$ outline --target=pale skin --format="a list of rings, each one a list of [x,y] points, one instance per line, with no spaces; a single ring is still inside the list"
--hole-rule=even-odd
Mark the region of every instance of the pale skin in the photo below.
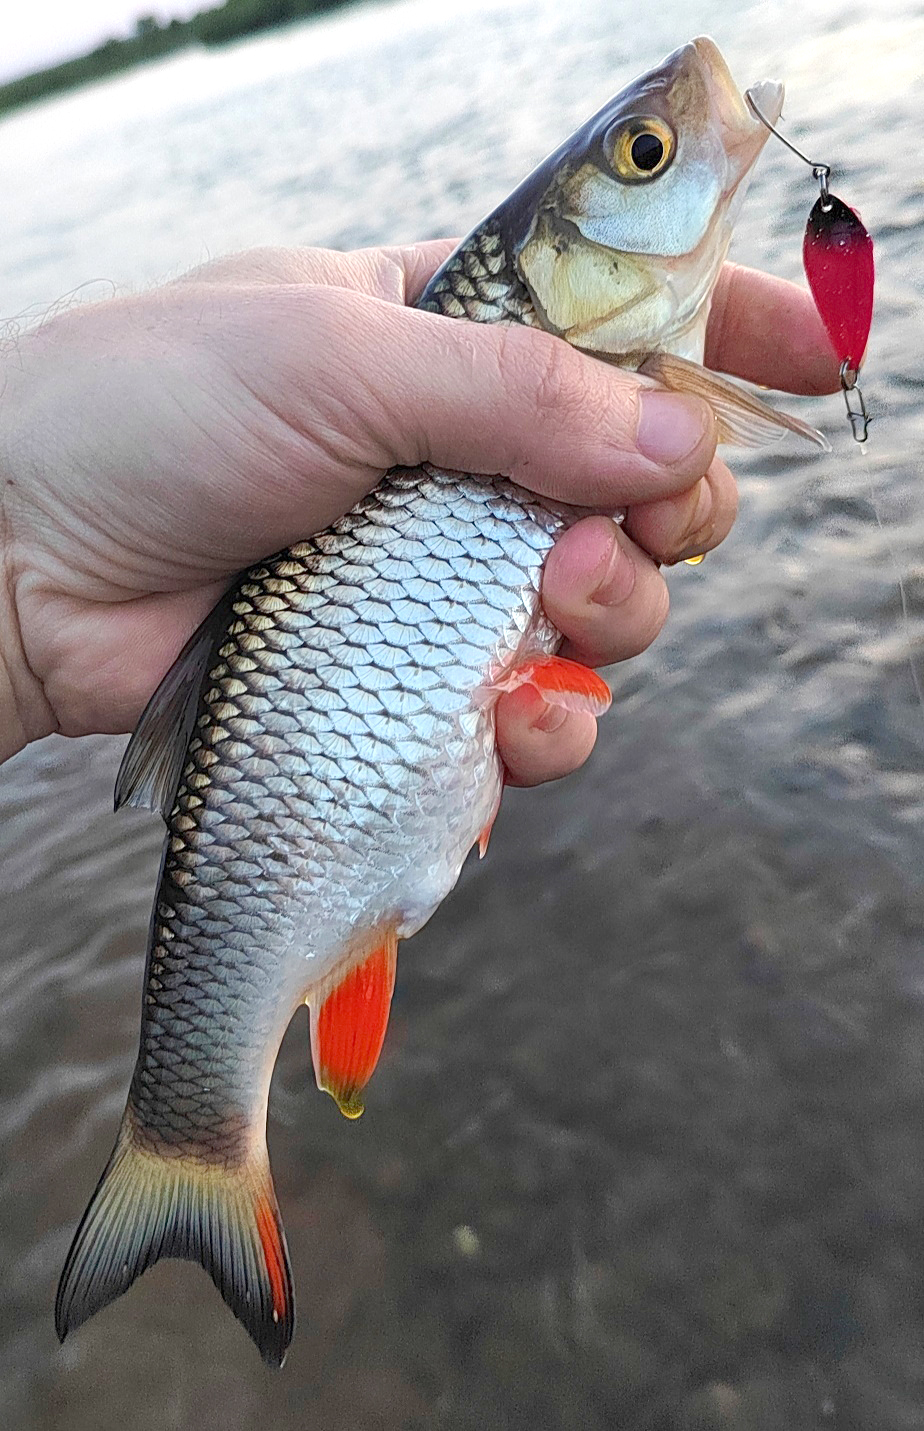
[[[737,502],[734,478],[716,453],[712,415],[698,399],[645,391],[637,378],[531,329],[463,323],[408,308],[453,245],[449,240],[343,254],[321,250],[261,250],[216,261],[159,290],[75,309],[20,337],[0,353],[0,760],[49,733],[128,732],[183,643],[236,572],[254,560],[322,528],[373,487],[387,467],[425,462],[478,473],[504,472],[536,492],[607,510],[629,508],[623,529],[602,515],[582,521],[559,540],[545,567],[542,601],[567,641],[563,653],[595,667],[633,657],[652,643],[668,613],[668,593],[659,565],[714,549],[732,528]],[[792,393],[835,391],[838,366],[808,294],[781,280],[727,265],[716,290],[705,358],[711,367]],[[597,731],[594,718],[549,707],[530,686],[502,697],[497,710],[498,741],[512,784],[531,785],[567,774],[588,758]]]

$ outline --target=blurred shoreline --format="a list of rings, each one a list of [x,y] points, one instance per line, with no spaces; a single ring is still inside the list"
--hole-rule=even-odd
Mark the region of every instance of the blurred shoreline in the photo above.
[[[271,29],[279,28],[350,6],[356,0],[226,0],[221,6],[205,8],[186,20],[173,18],[162,25],[154,14],[138,18],[134,34],[122,39],[113,37],[86,53],[0,84],[0,116],[17,108],[160,59],[192,46],[215,47]]]

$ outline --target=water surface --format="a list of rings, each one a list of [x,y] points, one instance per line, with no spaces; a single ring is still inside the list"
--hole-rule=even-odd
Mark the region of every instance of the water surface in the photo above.
[[[507,797],[486,864],[467,867],[457,892],[402,956],[389,1041],[360,1124],[348,1125],[312,1087],[305,1021],[292,1025],[274,1082],[269,1142],[299,1290],[300,1327],[284,1373],[268,1374],[198,1268],[166,1263],[58,1350],[52,1327],[53,1288],[74,1227],[112,1143],[135,1055],[145,934],[162,832],[155,818],[109,811],[122,740],[45,741],[0,772],[0,1059],[0,1236],[6,1285],[0,1313],[0,1396],[5,1424],[30,1431],[409,1428],[670,1431],[913,1428],[924,1422],[924,963],[921,868],[923,725],[908,662],[922,647],[924,521],[920,355],[924,9],[912,0],[743,6],[728,0],[651,7],[404,0],[168,62],[10,116],[0,124],[0,313],[28,322],[68,295],[93,296],[166,278],[211,255],[258,243],[355,245],[464,231],[597,104],[697,29],[714,34],[744,84],[770,73],[786,79],[791,134],[845,171],[834,183],[876,232],[880,282],[867,385],[878,419],[865,453],[849,442],[838,399],[790,403],[834,438],[830,457],[788,446],[736,457],[743,509],[733,538],[701,568],[671,571],[672,622],[652,653],[614,672],[616,700],[590,767],[566,784]],[[812,179],[780,146],[768,145],[735,243],[738,258],[795,277]],[[902,621],[897,574],[904,576],[911,615]]]

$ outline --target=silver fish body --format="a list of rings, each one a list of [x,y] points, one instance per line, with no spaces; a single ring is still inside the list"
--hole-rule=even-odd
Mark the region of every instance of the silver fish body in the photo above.
[[[155,909],[140,1054],[130,1096],[141,1139],[244,1156],[265,1105],[275,1051],[295,1007],[348,959],[356,932],[392,926],[401,940],[416,932],[444,899],[500,798],[502,774],[495,746],[491,687],[523,659],[552,652],[561,640],[539,606],[543,559],[571,513],[499,478],[485,479],[424,467],[396,470],[333,527],[250,569],[234,589],[228,621],[208,669],[187,760],[169,819],[164,866]]]
[[[175,796],[169,773],[159,789],[168,830],[151,927],[139,1054],[116,1148],[75,1237],[60,1283],[55,1318],[61,1336],[115,1297],[159,1256],[199,1260],[271,1365],[281,1365],[295,1325],[291,1273],[265,1149],[266,1104],[276,1053],[295,1008],[311,999],[312,1048],[318,1079],[350,1117],[362,1110],[356,1095],[374,1066],[380,1044],[342,1048],[342,1028],[327,1043],[346,1071],[333,1084],[317,1034],[319,1009],[335,1005],[337,985],[378,945],[416,933],[453,886],[469,850],[494,820],[504,779],[495,744],[493,705],[509,671],[556,650],[561,638],[542,611],[539,595],[543,562],[556,537],[581,512],[540,499],[501,477],[484,478],[427,467],[393,470],[368,497],[326,531],[277,554],[244,573],[217,611],[200,686],[179,685],[191,718]],[[380,982],[364,995],[384,1034],[390,992]],[[195,637],[190,650],[193,676],[200,658]]]
[[[117,1144],[75,1237],[59,1286],[55,1320],[61,1337],[128,1288],[139,1274],[164,1255],[200,1261],[271,1364],[281,1364],[295,1324],[291,1274],[265,1147],[266,1099],[279,1042],[298,1003],[309,1002],[315,1073],[350,1117],[382,1047],[398,943],[419,929],[450,890],[473,843],[486,838],[499,803],[503,774],[495,746],[494,705],[500,692],[527,678],[557,700],[600,712],[609,696],[598,676],[553,657],[560,639],[540,607],[541,568],[554,539],[581,511],[537,498],[509,481],[422,468],[390,471],[373,492],[330,528],[246,571],[179,657],[140,721],[120,771],[116,803],[160,808],[168,825],[164,859],[151,927],[139,1056]],[[746,108],[713,42],[700,38],[628,87],[576,132],[464,241],[429,283],[418,306],[452,318],[541,326],[575,345],[634,368],[658,358],[657,381],[709,397],[721,432],[751,438],[801,426],[699,368],[709,303],[744,184],[767,134]],[[783,98],[780,86],[764,86],[761,107],[775,119]]]

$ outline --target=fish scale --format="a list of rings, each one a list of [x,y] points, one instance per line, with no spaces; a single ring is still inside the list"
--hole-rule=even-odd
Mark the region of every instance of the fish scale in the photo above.
[[[448,260],[421,297],[417,306],[427,311],[483,323],[515,322],[534,327],[541,326],[533,301],[504,242],[499,226],[486,222]]]

